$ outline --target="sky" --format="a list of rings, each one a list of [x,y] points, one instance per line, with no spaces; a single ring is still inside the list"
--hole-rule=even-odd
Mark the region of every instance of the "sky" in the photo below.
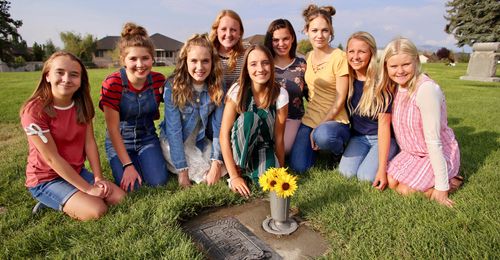
[[[303,10],[311,3],[319,5],[333,5],[337,11],[333,19],[335,37],[331,46],[344,45],[350,34],[360,30],[370,32],[377,41],[378,48],[382,49],[389,41],[398,36],[407,37],[422,49],[429,45],[435,48],[445,47],[456,51],[460,51],[453,36],[444,32],[446,21],[444,17],[446,13],[445,0],[348,0],[326,1],[266,0],[145,0],[138,1],[121,0],[10,0],[11,4],[10,11],[11,17],[24,22],[18,31],[30,47],[34,42],[43,43],[50,39],[56,46],[63,47],[59,36],[60,32],[71,31],[82,35],[91,34],[98,39],[108,36],[118,36],[125,22],[134,22],[145,27],[150,34],[160,33],[182,42],[194,33],[209,32],[210,27],[219,11],[223,9],[231,9],[237,12],[242,19],[244,27],[244,38],[257,34],[265,34],[268,26],[274,19],[283,18],[288,19],[293,25],[299,40],[307,38],[302,31],[304,21],[301,15]],[[465,47],[465,52],[471,49]]]

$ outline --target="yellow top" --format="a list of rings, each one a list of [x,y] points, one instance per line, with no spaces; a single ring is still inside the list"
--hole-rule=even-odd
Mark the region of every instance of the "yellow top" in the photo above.
[[[333,106],[335,103],[337,97],[336,86],[336,77],[341,76],[348,75],[348,64],[345,52],[339,49],[335,49],[332,53],[328,61],[323,65],[321,65],[314,72],[312,64],[312,55],[314,51],[310,52],[307,58],[307,69],[305,75],[305,80],[307,84],[309,92],[309,100],[305,114],[302,119],[302,123],[312,128],[316,128]],[[340,112],[336,116],[334,120],[345,124],[349,123],[348,115],[344,106],[342,107]]]

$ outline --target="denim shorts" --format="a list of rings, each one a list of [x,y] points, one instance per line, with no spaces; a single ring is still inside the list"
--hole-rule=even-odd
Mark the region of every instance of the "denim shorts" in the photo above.
[[[47,182],[41,183],[34,187],[28,188],[34,198],[39,201],[46,206],[52,208],[56,210],[62,211],[63,207],[70,197],[76,193],[78,189],[68,182],[62,178],[59,177],[55,179]],[[82,168],[80,175],[82,178],[90,184],[94,184],[94,175],[90,172],[84,168]]]

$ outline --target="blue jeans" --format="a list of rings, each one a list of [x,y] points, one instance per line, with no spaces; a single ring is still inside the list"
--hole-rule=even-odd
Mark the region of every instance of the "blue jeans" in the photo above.
[[[292,170],[298,173],[302,173],[306,171],[311,167],[312,167],[317,157],[317,151],[314,151],[311,146],[310,135],[314,130],[313,139],[320,150],[328,151],[336,155],[340,155],[343,153],[345,145],[349,139],[350,135],[349,125],[333,121],[329,121],[319,125],[319,126],[314,129],[303,124],[300,125],[289,158],[289,165]]]
[[[56,179],[42,183],[28,189],[34,198],[46,206],[47,206],[56,210],[62,211],[65,204],[78,190],[78,189],[68,182],[62,178],[58,176]],[[89,172],[84,168],[82,168],[80,175],[82,178],[90,184],[94,184],[94,177],[93,173]]]
[[[135,168],[145,183],[152,186],[164,185],[168,179],[168,173],[162,152],[154,123],[156,116],[159,112],[152,84],[151,73],[148,77],[149,86],[139,94],[129,90],[128,81],[124,67],[120,71],[123,86],[122,93],[119,105],[120,123],[120,133],[126,150]],[[122,164],[127,162],[121,162],[107,132],[105,143],[107,157],[116,183],[119,187],[123,176],[123,168]],[[134,187],[138,189],[138,183],[136,182]]]
[[[356,176],[360,180],[373,182],[376,176],[379,164],[378,155],[379,151],[378,146],[378,135],[356,135],[351,137],[339,164],[339,170],[341,174],[348,178]],[[394,138],[391,138],[390,143],[390,147],[388,156],[388,160],[391,160],[396,154],[398,150],[397,144]]]
[[[128,154],[132,161],[135,168],[145,183],[151,186],[158,186],[166,184],[168,177],[168,173],[158,137],[147,142],[143,142],[139,145],[125,144]],[[111,145],[107,143],[107,152],[112,173],[116,184],[119,186],[123,176],[123,170],[122,163],[114,150]],[[139,188],[139,185],[136,181],[134,188],[135,189]]]

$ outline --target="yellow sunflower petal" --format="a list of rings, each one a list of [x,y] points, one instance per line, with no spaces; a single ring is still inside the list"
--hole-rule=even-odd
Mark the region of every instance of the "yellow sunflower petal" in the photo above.
[[[297,188],[296,177],[288,174],[284,175],[283,175],[278,179],[274,189],[279,197],[285,198],[293,195]]]

